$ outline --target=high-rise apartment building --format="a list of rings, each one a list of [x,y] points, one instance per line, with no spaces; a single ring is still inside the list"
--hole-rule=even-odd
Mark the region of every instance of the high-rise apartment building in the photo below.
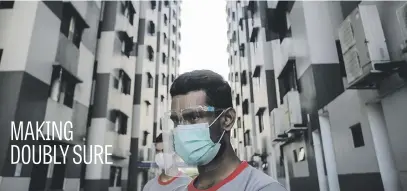
[[[180,47],[180,1],[34,1],[30,2],[18,1],[0,1],[0,127],[1,131],[0,162],[0,190],[26,191],[31,190],[140,190],[147,180],[147,170],[140,168],[140,161],[152,161],[152,149],[155,136],[159,133],[162,114],[169,106],[169,87],[178,74]],[[17,125],[23,122],[25,132],[28,122],[52,121],[59,125],[72,123],[73,139],[37,140],[11,140],[11,124],[13,120]],[[65,159],[59,152],[53,160],[60,161],[67,160],[67,164],[11,164],[11,145],[56,145],[63,148],[70,146]],[[86,165],[72,163],[74,156],[72,149],[74,145],[84,146],[99,145],[112,145],[110,161],[113,165],[96,163]],[[48,132],[43,128],[42,132],[47,136]]]
[[[233,96],[238,113],[234,144],[238,154],[243,159],[249,160],[282,183],[290,190],[407,190],[406,167],[403,161],[407,161],[406,146],[402,140],[407,134],[405,127],[406,100],[407,96],[406,79],[407,6],[405,2],[386,1],[364,2],[359,1],[329,2],[271,1],[231,1],[227,3],[228,23],[230,80],[233,90]],[[264,107],[267,112],[261,113]]]

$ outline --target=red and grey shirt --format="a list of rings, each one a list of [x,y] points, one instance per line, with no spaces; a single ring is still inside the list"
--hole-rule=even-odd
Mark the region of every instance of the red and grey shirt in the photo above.
[[[163,182],[159,177],[160,176],[156,176],[155,178],[147,182],[147,183],[142,190],[145,191],[184,191],[187,187],[187,186],[191,181],[192,179],[189,177],[184,176],[180,177],[174,177],[167,181]]]
[[[261,171],[256,169],[251,166],[245,161],[244,161],[225,179],[210,188],[203,190],[196,189],[194,185],[195,180],[191,182],[188,186],[188,191],[287,191],[283,186],[271,177]]]

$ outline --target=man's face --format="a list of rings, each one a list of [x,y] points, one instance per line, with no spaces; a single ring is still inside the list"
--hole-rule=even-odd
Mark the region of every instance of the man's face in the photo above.
[[[210,128],[210,134],[212,141],[216,142],[219,140],[224,129],[222,123],[222,117],[216,121],[212,124],[216,117],[217,117],[214,112],[209,113],[203,113],[195,112],[198,114],[193,114],[190,112],[191,108],[198,108],[201,106],[207,106],[206,101],[206,95],[204,91],[195,91],[187,93],[186,95],[180,95],[172,97],[171,111],[175,111],[181,114],[178,118],[175,116],[171,116],[171,117],[175,124],[177,120],[181,120],[182,117],[184,123],[190,124],[199,123],[208,123],[213,125]]]

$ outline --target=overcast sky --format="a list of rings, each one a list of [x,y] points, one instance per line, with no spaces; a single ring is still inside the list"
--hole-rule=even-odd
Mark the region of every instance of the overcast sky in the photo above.
[[[209,69],[222,75],[227,80],[229,70],[228,66],[227,39],[226,3],[226,0],[183,0],[181,7],[181,37],[180,74],[197,69]]]

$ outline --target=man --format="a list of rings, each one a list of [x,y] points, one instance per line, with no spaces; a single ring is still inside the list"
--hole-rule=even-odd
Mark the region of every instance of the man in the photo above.
[[[185,190],[187,186],[190,182],[192,180],[191,178],[186,176],[180,177],[173,177],[166,175],[165,170],[171,168],[171,164],[167,162],[164,162],[164,158],[168,159],[168,157],[164,157],[163,148],[163,141],[162,134],[160,134],[156,139],[155,145],[156,151],[155,161],[162,173],[151,180],[147,182],[143,189],[143,191],[181,191]]]
[[[197,165],[199,174],[188,186],[187,191],[197,191],[201,190],[210,191],[286,191],[286,189],[274,179],[249,165],[246,161],[240,161],[233,149],[230,142],[230,131],[236,119],[236,112],[233,108],[232,99],[231,88],[228,83],[218,74],[208,70],[197,70],[180,75],[173,83],[170,90],[172,98],[171,111],[179,114],[171,114],[171,119],[176,127],[173,129],[174,147],[175,151],[188,165]]]

